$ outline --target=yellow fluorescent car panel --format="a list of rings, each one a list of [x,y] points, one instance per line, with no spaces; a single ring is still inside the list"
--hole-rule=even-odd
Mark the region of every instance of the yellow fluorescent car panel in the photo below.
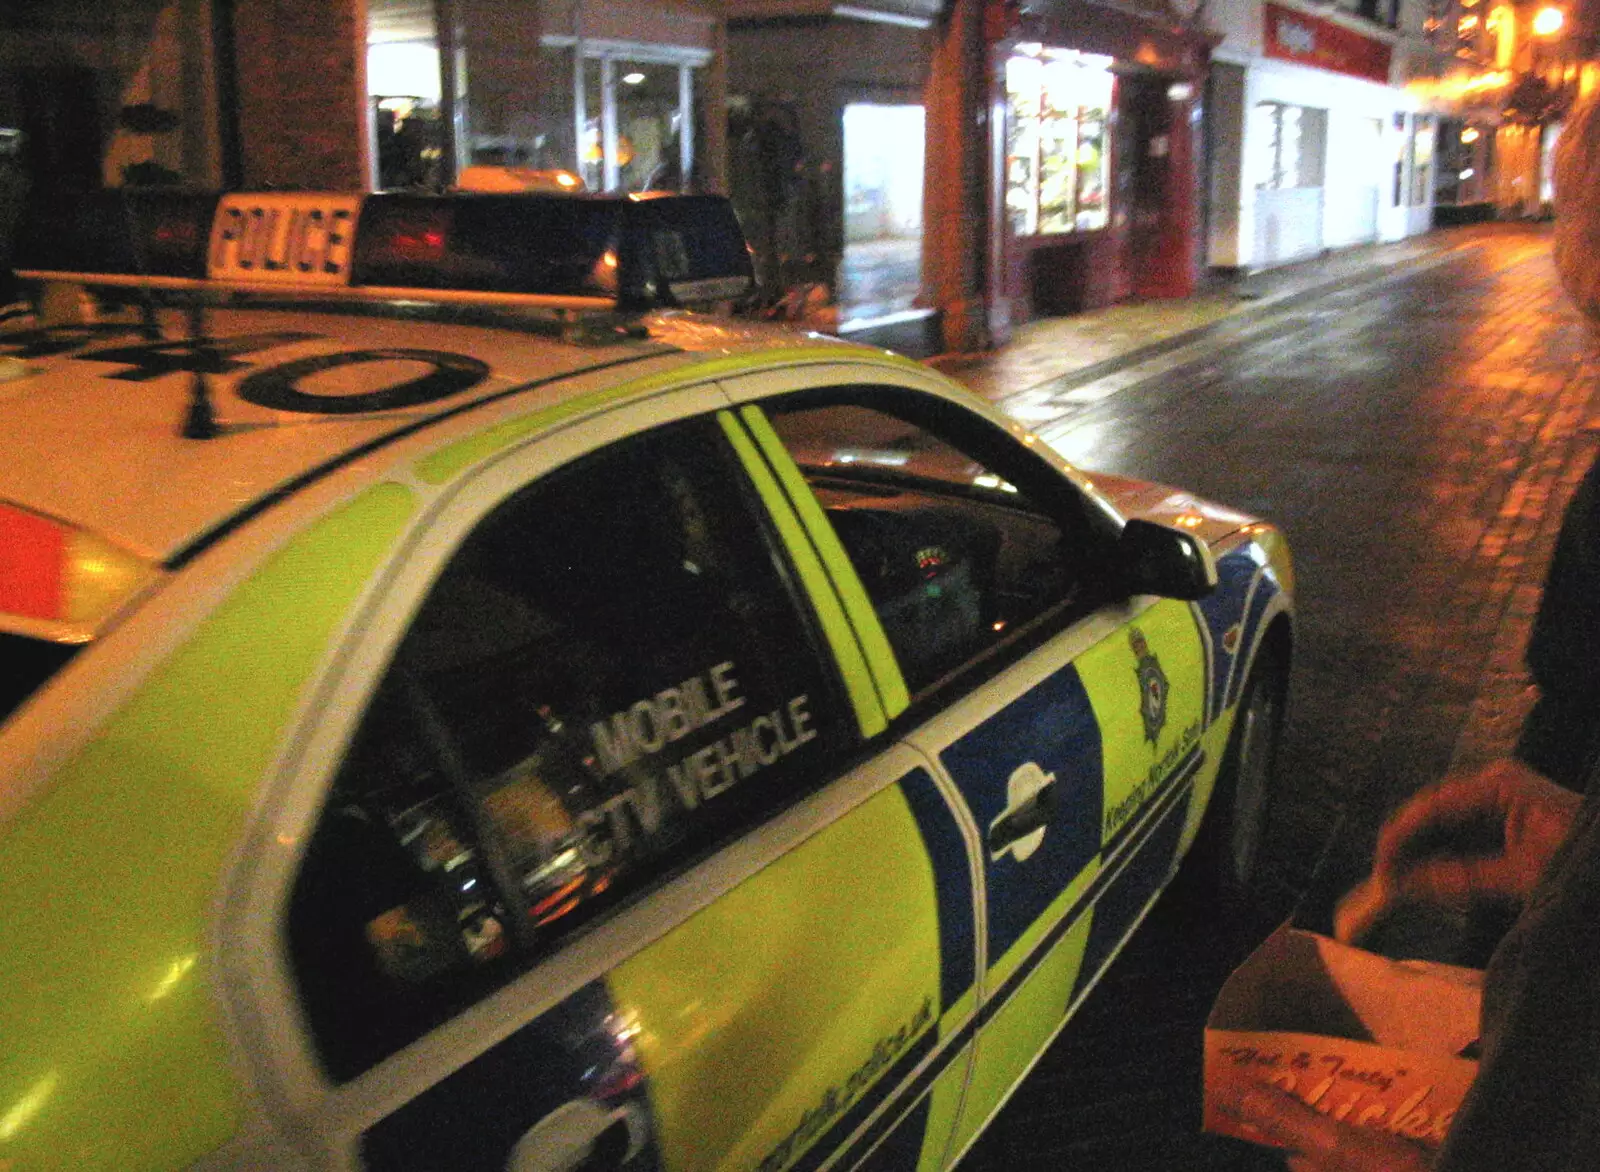
[[[133,194],[49,209],[16,263],[35,306],[0,329],[9,376],[0,409],[0,635],[11,671],[0,709],[0,1169],[605,1167],[612,1169],[951,1168],[1119,949],[1197,834],[1224,825],[1223,861],[1262,811],[1234,798],[1230,766],[1244,728],[1269,752],[1277,720],[1234,717],[1281,694],[1291,644],[1291,573],[1282,537],[1266,523],[1135,480],[1086,481],[958,386],[894,356],[691,310],[747,294],[750,262],[726,203],[707,197],[630,201],[540,195]],[[114,259],[87,270],[69,237],[92,228]]]

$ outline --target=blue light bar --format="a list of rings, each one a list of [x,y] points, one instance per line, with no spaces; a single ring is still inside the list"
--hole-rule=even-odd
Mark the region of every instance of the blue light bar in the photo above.
[[[289,297],[354,297],[635,310],[741,299],[753,289],[754,279],[748,249],[728,201],[715,196],[599,197],[536,193],[451,195],[286,193],[208,195],[174,192],[109,191],[39,203],[24,219],[13,258],[19,278],[169,289],[222,289]]]

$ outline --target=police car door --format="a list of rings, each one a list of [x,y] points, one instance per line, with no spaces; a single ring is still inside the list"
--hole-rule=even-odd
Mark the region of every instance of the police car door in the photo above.
[[[893,1163],[943,1156],[959,1097],[924,1075],[949,1046],[940,1026],[964,967],[940,959],[964,939],[966,1012],[973,1007],[972,893],[952,808],[918,755],[904,747],[861,749],[886,720],[858,662],[834,663],[853,644],[828,606],[813,607],[799,588],[813,568],[786,561],[799,524],[767,512],[782,496],[742,471],[762,467],[741,427],[708,389],[618,410],[490,461],[450,486],[365,621],[288,790],[257,836],[263,856],[309,841],[298,861],[252,879],[243,917],[270,924],[285,905],[286,962],[244,939],[230,958],[259,996],[257,1050],[274,1056],[275,1099],[296,1104],[302,1138],[334,1165],[390,1169],[785,1169],[815,1166],[840,1149],[893,1153]],[[266,1023],[304,1020],[304,1038]],[[949,876],[936,876],[933,855],[957,862]],[[633,434],[688,410],[698,416]]]
[[[1091,501],[1012,435],[950,400],[849,381],[841,370],[814,369],[729,383],[752,429],[764,434],[777,462],[791,456],[819,508],[812,523],[837,535],[909,691],[897,728],[951,779],[964,798],[983,862],[985,987],[978,1061],[951,1151],[958,1155],[997,1108],[1122,941],[1171,870],[1198,763],[1205,680],[1198,632],[1188,603],[1108,596],[1099,581],[1114,533]]]

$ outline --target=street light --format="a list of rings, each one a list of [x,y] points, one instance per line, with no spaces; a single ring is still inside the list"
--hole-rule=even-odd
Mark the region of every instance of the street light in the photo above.
[[[1552,37],[1559,33],[1564,25],[1564,13],[1559,7],[1547,6],[1538,11],[1533,18],[1531,27],[1534,34],[1541,37]]]

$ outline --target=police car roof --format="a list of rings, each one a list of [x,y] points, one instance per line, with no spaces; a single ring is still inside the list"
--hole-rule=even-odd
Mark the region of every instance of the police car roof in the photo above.
[[[648,198],[494,195],[158,192],[125,190],[37,200],[17,237],[16,273],[34,288],[38,321],[14,321],[1,335],[0,410],[0,499],[105,539],[146,561],[171,564],[256,503],[395,435],[488,398],[519,393],[535,405],[575,393],[556,384],[566,376],[609,366],[672,366],[695,352],[798,342],[796,336],[677,314],[670,308],[739,298],[754,287],[748,249],[727,200],[703,196]],[[186,438],[179,429],[197,401],[219,424],[215,439]],[[77,312],[96,303],[122,306],[107,318]]]
[[[161,342],[142,339],[137,314],[87,327],[81,347],[57,354],[26,320],[0,332],[0,379],[0,500],[71,523],[152,562],[169,563],[256,503],[354,454],[487,399],[518,394],[534,409],[580,394],[567,376],[613,367],[618,382],[694,363],[700,354],[812,346],[859,350],[838,341],[809,340],[796,332],[678,312],[637,319],[647,336],[570,343],[516,321],[470,324],[443,319],[451,314],[313,311],[300,307],[216,309],[207,313],[205,333],[219,353],[222,372],[207,376],[220,433],[213,440],[188,439],[180,434],[195,377],[172,359],[190,355],[183,312],[160,312]]]

